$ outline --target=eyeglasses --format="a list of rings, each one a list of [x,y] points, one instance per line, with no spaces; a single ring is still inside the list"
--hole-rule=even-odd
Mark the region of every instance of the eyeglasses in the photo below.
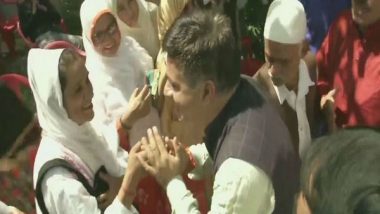
[[[93,43],[100,44],[98,43],[102,43],[106,40],[107,36],[112,37],[117,31],[118,33],[118,27],[117,23],[115,19],[113,19],[113,20],[108,26],[105,30],[101,31],[95,32],[92,37]]]

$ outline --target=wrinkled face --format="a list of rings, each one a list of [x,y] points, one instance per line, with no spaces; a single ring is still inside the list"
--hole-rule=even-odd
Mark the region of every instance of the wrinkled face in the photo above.
[[[380,20],[380,1],[378,0],[352,0],[352,13],[353,19],[356,23],[362,27],[367,27],[367,26],[372,24],[379,20]]]
[[[138,0],[117,0],[117,14],[120,19],[130,27],[137,27],[138,23],[139,11],[139,7],[137,1]]]
[[[85,59],[78,54],[77,54],[76,58],[72,64],[65,69],[66,81],[66,85],[63,91],[63,103],[69,118],[75,122],[79,125],[89,121],[94,117],[93,104],[92,106],[93,91],[92,86],[89,80],[88,76],[88,72],[85,66]]]
[[[115,55],[120,45],[121,39],[121,35],[115,18],[111,13],[106,13],[101,15],[98,19],[94,21],[95,23],[91,33],[91,39],[93,43],[95,50],[101,55],[110,57]]]
[[[287,85],[292,85],[297,84],[298,80],[298,74],[299,64],[301,57],[301,44],[284,44],[265,39],[265,57],[267,64],[269,68],[268,71],[274,85],[279,86],[284,84]]]

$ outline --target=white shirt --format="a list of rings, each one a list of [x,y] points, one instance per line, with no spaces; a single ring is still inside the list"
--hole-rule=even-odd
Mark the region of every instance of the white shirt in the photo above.
[[[273,212],[275,205],[275,195],[271,181],[265,173],[260,169],[242,160],[233,158],[229,158],[221,165],[215,176],[213,187],[213,195],[211,201],[211,207],[209,213],[215,213],[264,214],[268,214]],[[179,176],[170,181],[166,189],[173,213],[199,213],[197,202],[193,197],[190,191],[186,187],[181,177]],[[206,161],[208,154],[204,144],[199,144],[197,149],[194,153],[194,149],[190,148],[197,163],[201,162],[202,164]]]
[[[8,206],[2,202],[0,200],[0,213],[3,214],[11,213],[11,211],[9,207],[10,206]]]
[[[299,69],[298,94],[293,91],[289,91],[285,85],[277,86],[273,85],[277,95],[280,104],[283,104],[285,100],[286,100],[291,108],[296,111],[297,116],[299,139],[299,154],[301,158],[311,144],[311,137],[310,128],[306,112],[306,96],[309,91],[309,87],[314,85],[315,83],[311,80],[307,66],[304,60],[300,60]]]
[[[81,182],[76,179],[74,175],[67,170],[61,167],[57,167],[48,171],[43,180],[41,185],[45,205],[50,213],[65,214],[94,214],[101,213],[96,198],[90,195],[84,187]],[[107,214],[134,214],[139,212],[132,206],[130,210],[122,204],[116,197],[111,205],[107,207],[104,213]],[[40,213],[39,207],[36,213]],[[37,202],[35,206],[38,206]]]

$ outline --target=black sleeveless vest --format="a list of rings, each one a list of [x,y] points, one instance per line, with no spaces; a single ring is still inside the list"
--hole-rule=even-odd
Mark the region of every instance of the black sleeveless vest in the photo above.
[[[235,93],[230,99],[222,111],[212,123],[207,127],[205,142],[208,150],[214,162],[214,170],[217,171],[223,162],[229,158],[234,158],[243,160],[259,168],[265,172],[267,176],[271,179],[275,194],[275,208],[274,213],[291,214],[293,207],[295,194],[299,191],[299,180],[300,160],[297,153],[294,152],[289,133],[285,125],[280,116],[272,105],[263,98],[262,94],[258,90],[253,79],[247,77],[243,77]]]
[[[103,165],[96,173],[94,181],[94,186],[90,185],[85,177],[76,169],[66,161],[62,159],[57,158],[49,161],[44,164],[39,171],[38,177],[37,179],[35,191],[35,195],[38,205],[40,209],[43,214],[47,214],[49,213],[44,202],[42,190],[42,182],[45,176],[50,169],[57,167],[62,167],[72,173],[76,176],[78,181],[82,183],[82,184],[90,195],[96,197],[105,192],[109,189],[108,185],[105,181],[100,178],[99,173],[101,172],[108,173]]]

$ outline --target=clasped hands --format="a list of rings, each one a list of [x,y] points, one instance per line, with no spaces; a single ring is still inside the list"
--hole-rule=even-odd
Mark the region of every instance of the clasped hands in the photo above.
[[[140,178],[146,175],[147,173],[153,176],[163,188],[166,188],[167,184],[175,177],[182,174],[188,166],[189,160],[189,156],[184,147],[176,138],[171,139],[161,136],[157,128],[153,127],[152,129],[148,129],[147,133],[147,137],[143,137],[134,147],[131,151],[128,162],[128,167],[136,168],[135,172],[140,172]]]

